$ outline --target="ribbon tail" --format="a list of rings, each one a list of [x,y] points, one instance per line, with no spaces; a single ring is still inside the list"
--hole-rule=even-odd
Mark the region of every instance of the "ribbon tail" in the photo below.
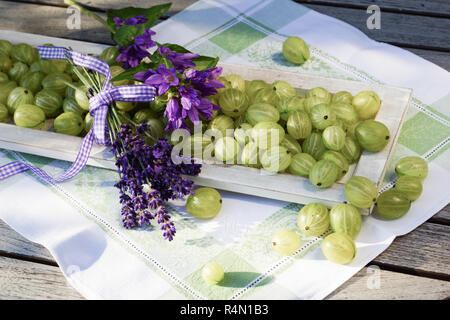
[[[2,180],[26,171],[30,169],[28,165],[19,161],[15,161],[0,167],[0,180]]]
[[[63,174],[57,178],[53,178],[49,175],[43,170],[39,168],[33,166],[19,161],[13,162],[0,167],[0,180],[5,179],[17,174],[30,170],[43,179],[48,182],[53,183],[57,183],[62,182],[71,178],[75,176],[83,169],[87,162],[89,158],[91,152],[94,139],[92,129],[84,138],[80,149],[75,160],[69,169]]]

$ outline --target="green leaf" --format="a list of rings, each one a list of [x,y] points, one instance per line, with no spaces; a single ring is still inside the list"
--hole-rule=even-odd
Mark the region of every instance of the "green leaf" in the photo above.
[[[157,20],[170,9],[172,3],[167,3],[165,4],[153,6],[149,8],[145,8],[127,7],[122,9],[110,11],[107,12],[107,24],[116,31],[117,28],[114,22],[113,18],[118,17],[124,20],[129,19],[138,15],[145,15],[148,20],[148,22],[142,25],[148,28],[152,27]],[[119,30],[123,28],[122,26]]]
[[[120,46],[126,46],[126,47],[134,43],[134,37],[139,36],[137,35],[143,34],[144,30],[136,28],[135,26],[124,26],[119,29],[113,34],[113,40]]]
[[[157,66],[153,63],[141,63],[141,64],[134,68],[128,69],[112,79],[111,82],[114,82],[124,80],[136,80],[134,77],[135,74],[142,71],[146,71],[150,69],[153,69]]]
[[[211,57],[205,56],[201,56],[197,58],[193,58],[192,60],[196,65],[195,69],[199,70],[200,71],[204,71],[204,70],[216,67],[217,64],[219,60],[219,57]]]
[[[158,46],[161,47],[166,47],[173,51],[177,52],[178,53],[190,53],[192,52],[183,47],[179,45],[175,44],[167,43],[163,44],[159,44],[158,42]]]

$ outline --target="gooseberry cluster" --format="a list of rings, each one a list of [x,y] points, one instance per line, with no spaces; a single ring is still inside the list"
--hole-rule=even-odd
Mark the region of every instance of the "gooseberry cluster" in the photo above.
[[[94,120],[89,113],[89,96],[88,89],[80,80],[75,71],[76,68],[64,60],[41,60],[37,49],[27,44],[12,45],[9,41],[0,40],[0,122],[7,122],[11,120],[18,126],[27,128],[40,129],[51,127],[52,122],[54,130],[58,133],[76,136],[83,136],[89,131]],[[150,125],[150,134],[156,139],[164,136],[164,129],[167,124],[167,119],[160,114],[161,106],[154,103],[139,103],[116,101],[116,109],[132,121],[139,124],[145,121]],[[107,47],[98,58],[110,64],[111,73],[113,78],[125,71],[116,60],[119,53],[117,47]],[[135,81],[127,80],[113,82],[113,86],[132,85]]]
[[[310,203],[306,205],[299,211],[297,221],[298,230],[306,237],[316,237],[325,236],[321,246],[324,256],[329,260],[335,263],[344,264],[350,263],[356,256],[356,247],[354,241],[361,229],[362,221],[360,209],[370,208],[375,204],[375,215],[380,218],[390,220],[399,218],[406,214],[410,208],[411,202],[419,198],[422,192],[422,181],[427,177],[428,169],[426,161],[419,157],[410,156],[401,159],[397,162],[395,168],[398,178],[393,189],[385,191],[378,195],[376,185],[365,177],[354,176],[345,184],[345,193],[348,201],[334,206],[329,210],[325,205],[318,203]],[[280,229],[272,236],[272,245],[274,250],[283,255],[290,255],[296,252],[300,246],[300,237],[294,230]],[[331,228],[332,233],[328,234]]]
[[[357,162],[363,150],[374,152],[382,151],[389,142],[390,136],[388,128],[382,123],[373,119],[381,106],[381,100],[374,91],[363,91],[354,96],[350,92],[342,91],[332,94],[322,87],[312,88],[303,96],[286,81],[279,80],[269,84],[262,80],[245,81],[240,75],[233,74],[218,78],[226,87],[218,90],[218,94],[208,97],[213,103],[219,105],[221,109],[214,112],[212,120],[203,123],[202,135],[193,134],[187,141],[190,150],[200,150],[200,157],[204,159],[213,159],[230,164],[235,164],[264,169],[271,172],[286,173],[308,178],[316,188],[328,188],[348,173],[350,165]]]

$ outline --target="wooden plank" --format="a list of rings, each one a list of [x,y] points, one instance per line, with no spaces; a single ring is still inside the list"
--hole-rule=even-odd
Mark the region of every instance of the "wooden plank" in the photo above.
[[[430,279],[383,270],[376,272],[368,272],[368,268],[365,268],[326,298],[328,299],[444,299],[449,297],[450,287],[450,282],[440,280]],[[67,282],[57,267],[50,266],[13,259],[0,257],[0,299],[84,299]],[[379,288],[376,287],[376,278],[379,274]]]
[[[340,7],[361,8],[365,9],[371,5],[376,5],[380,7],[381,11],[405,13],[421,15],[440,16],[450,16],[450,2],[446,0],[426,0],[428,1],[420,0],[376,0],[378,1],[370,0],[293,0],[299,3],[306,4],[316,4]]]
[[[16,3],[9,1],[0,1],[0,29],[7,29],[72,39],[83,40],[93,42],[112,44],[107,30],[99,23],[90,17],[82,16],[82,30],[68,30],[65,26],[67,14],[64,8],[53,7]],[[418,49],[414,48],[408,48],[406,49],[428,60],[437,64],[445,69],[450,70],[450,57],[448,53],[439,51]],[[365,26],[365,22],[359,23],[359,27],[367,30]],[[33,15],[28,13],[33,11]],[[428,32],[433,33],[432,29]]]
[[[450,51],[450,19],[403,14],[399,14],[386,12],[382,13],[381,30],[368,30],[366,26],[368,15],[365,10],[360,9],[344,8],[306,4],[310,8],[345,21],[359,29],[375,40],[411,48],[430,49],[441,51]],[[67,13],[65,8],[7,1],[0,1],[0,27],[13,30],[91,41],[92,42],[111,43],[108,32],[100,23],[89,17],[83,16],[82,21],[82,30],[68,30],[66,26]]]
[[[334,6],[339,7],[362,8],[366,8],[371,5],[378,5],[382,11],[418,14],[421,15],[430,15],[441,16],[450,15],[450,3],[446,0],[377,0],[376,2],[372,0],[295,0],[296,2],[304,4],[314,4]],[[182,10],[188,6],[196,2],[196,0],[174,0],[170,1],[164,0],[154,0],[149,4],[149,0],[127,0],[126,6],[147,7],[151,5],[155,5],[172,2],[172,6],[169,15]],[[79,0],[79,2],[96,8],[100,10],[117,9],[125,6],[123,0],[98,0],[94,1],[88,0]],[[60,6],[64,6],[64,0],[21,0],[25,2]]]
[[[419,16],[414,15],[385,12],[381,12],[381,29],[377,30],[369,30],[366,25],[367,20],[369,16],[365,9],[357,9],[305,4],[308,7],[319,12],[336,18],[346,22],[352,25],[373,39],[379,41],[407,47],[423,49],[431,49],[441,51],[450,51],[450,33],[447,31],[450,30],[450,19],[446,18]]]
[[[18,233],[12,229],[5,223],[0,219],[0,256],[5,256],[14,257],[27,260],[38,261],[50,264],[56,264],[54,259],[47,249],[40,245],[32,242],[23,237]]]
[[[411,273],[443,279],[450,281],[450,226],[431,223],[425,223],[416,229],[408,234],[395,239],[391,246],[376,258],[372,262],[390,267],[394,267],[397,270],[403,270]]]
[[[429,220],[430,222],[448,225],[450,225],[450,204],[449,204]]]
[[[122,0],[94,0],[96,1],[88,0],[76,0],[76,1],[89,7],[95,9],[94,11],[103,11],[119,9],[121,8],[130,6],[146,8],[151,6],[163,4],[170,2],[172,3],[170,10],[166,14],[166,16],[170,16],[179,12],[183,10],[190,5],[198,1],[196,0],[151,0],[153,1],[145,0],[129,0],[125,2]],[[64,0],[24,0],[21,2],[26,2],[34,4],[42,4],[55,6],[68,7],[64,4]]]
[[[47,6],[7,1],[0,1],[0,29],[6,29],[64,38],[82,40],[93,42],[113,44],[108,30],[100,23],[93,18],[83,15],[81,19],[81,30],[71,30],[67,28],[66,23],[68,16],[66,9],[61,7]]]
[[[69,285],[58,267],[51,266],[9,258],[0,257],[0,299],[84,299],[79,293]]]
[[[450,282],[446,281],[431,279],[379,269],[367,268],[367,266],[327,297],[326,299],[335,300],[434,300],[448,299],[450,296]]]
[[[447,70],[448,71],[450,71],[450,54],[447,52],[436,51],[432,50],[428,50],[409,48],[404,48],[407,50],[443,68]]]
[[[380,265],[422,275],[443,279],[450,279],[450,226],[431,223],[425,223],[415,230],[404,236],[397,238],[390,247],[374,260],[373,262]],[[31,242],[21,236],[7,225],[0,221],[0,256],[19,257],[29,260],[55,264],[56,262],[48,251],[40,245]]]

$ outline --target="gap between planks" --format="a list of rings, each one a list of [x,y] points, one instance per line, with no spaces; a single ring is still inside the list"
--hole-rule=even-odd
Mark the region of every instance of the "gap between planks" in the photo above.
[[[302,4],[316,4],[336,7],[355,8],[364,9],[371,5],[375,5],[379,6],[382,12],[388,12],[420,15],[442,17],[450,17],[450,3],[445,0],[379,0],[375,1],[371,0],[293,0]],[[94,4],[92,0],[78,0],[82,3],[96,11],[105,11],[109,9],[115,9],[124,7],[123,1],[119,0],[96,0]],[[171,10],[179,11],[196,2],[196,0],[174,0],[170,1],[162,0],[153,0],[150,4],[155,5],[168,2],[172,2]],[[63,7],[67,7],[62,0],[19,0],[18,2],[40,4]],[[148,0],[130,0],[126,2],[128,6],[145,7],[149,6]]]
[[[363,268],[362,270],[328,296],[327,299],[339,300],[358,299],[448,299],[450,290],[450,282],[425,278],[384,270],[379,270],[374,273],[373,269]],[[71,287],[57,267],[49,266],[8,258],[0,257],[0,299],[71,299],[75,300],[84,299],[75,289]]]
[[[388,12],[382,13],[381,30],[368,30],[366,26],[367,15],[366,10],[311,4],[306,4],[306,6],[314,10],[347,22],[360,30],[375,40],[393,44],[403,47],[425,50],[433,50],[441,52],[450,52],[450,34],[446,31],[450,30],[450,19],[392,13]],[[90,18],[83,16],[82,24],[83,30],[68,30],[66,26],[67,14],[65,8],[55,6],[32,4],[24,2],[0,1],[0,27],[27,32],[47,34],[54,36],[111,44],[108,31],[99,23]],[[187,6],[177,2],[178,9],[174,10],[171,15]],[[85,33],[89,29],[89,36]]]
[[[292,0],[301,4],[315,4],[319,5],[337,7],[357,9],[366,9],[372,5],[377,5],[382,13],[385,12],[414,15],[436,17],[442,17],[446,18],[450,17],[450,3],[445,0],[430,0],[426,1],[422,0],[380,0],[376,1],[372,0]]]

